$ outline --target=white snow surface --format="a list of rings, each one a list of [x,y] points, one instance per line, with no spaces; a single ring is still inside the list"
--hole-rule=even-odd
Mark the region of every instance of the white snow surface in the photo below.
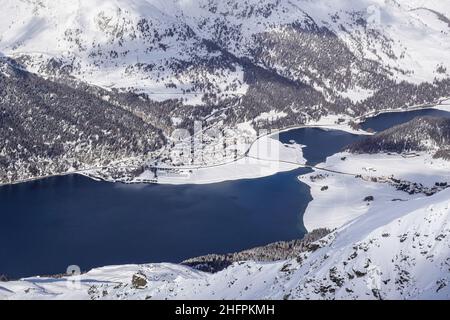
[[[306,161],[303,157],[302,146],[295,144],[283,144],[278,139],[271,136],[264,136],[255,141],[249,150],[248,155],[236,161],[231,160],[227,163],[202,167],[198,168],[194,167],[183,167],[177,168],[177,174],[169,173],[165,175],[159,172],[157,184],[172,184],[176,185],[185,184],[208,184],[243,179],[254,179],[273,175],[280,172],[291,171],[306,163]],[[133,182],[149,180],[153,179],[153,173],[149,172],[144,172],[141,176],[137,177]]]
[[[307,125],[303,125],[293,128],[293,127],[270,134],[256,138],[256,132],[250,123],[241,123],[237,125],[240,136],[246,136],[250,139],[257,139],[252,143],[244,143],[236,147],[244,151],[248,149],[248,153],[236,160],[234,158],[219,157],[220,162],[216,163],[212,160],[200,166],[185,165],[177,167],[169,166],[167,167],[174,169],[174,172],[162,172],[158,173],[158,177],[155,181],[154,173],[147,171],[132,180],[131,183],[144,183],[150,181],[160,184],[182,185],[187,184],[209,184],[242,179],[253,179],[265,177],[273,175],[277,173],[294,170],[306,164],[306,159],[304,159],[302,149],[304,146],[294,143],[289,143],[285,144],[279,141],[279,133],[285,131],[302,128],[311,127],[315,127],[327,130],[339,130],[354,134],[365,135],[373,135],[361,129],[357,130],[348,125],[352,118],[348,116],[330,115],[322,117],[317,121],[309,121]],[[281,116],[277,112],[271,115]],[[339,120],[345,120],[341,123]],[[91,176],[95,177],[95,173]]]
[[[445,100],[440,104],[435,107],[437,109],[450,112],[450,99],[446,100]]]
[[[202,104],[202,92],[183,93],[183,90],[195,91],[192,81],[194,76],[200,81],[213,83],[215,90],[221,90],[224,94],[237,95],[246,93],[247,87],[243,82],[243,72],[237,64],[234,69],[223,69],[214,74],[205,69],[188,68],[179,73],[175,73],[165,66],[174,62],[191,61],[193,57],[202,59],[210,54],[200,44],[200,39],[186,35],[189,27],[176,17],[181,14],[179,5],[184,3],[173,0],[166,1],[152,0],[87,0],[71,1],[67,0],[51,1],[2,0],[0,15],[0,52],[14,58],[26,56],[28,69],[45,76],[48,72],[43,68],[50,59],[56,59],[66,64],[73,64],[75,68],[71,74],[78,79],[107,89],[114,88],[150,94],[153,100],[183,99],[186,104]],[[139,33],[136,28],[146,29],[146,25],[143,19],[148,22],[150,30]]]
[[[310,17],[320,26],[326,26],[345,42],[356,56],[376,60],[392,71],[391,77],[397,81],[405,80],[413,83],[430,82],[450,76],[450,33],[450,1],[332,0],[313,1],[309,0],[234,0],[230,1],[210,0],[189,1],[185,0],[63,0],[55,1],[1,0],[0,23],[0,53],[12,57],[29,56],[25,63],[29,69],[45,76],[47,71],[43,68],[51,58],[75,66],[71,74],[81,80],[107,88],[115,88],[147,93],[155,100],[165,100],[171,98],[183,98],[186,103],[201,104],[203,93],[195,90],[194,82],[212,83],[213,91],[226,95],[244,95],[248,89],[243,79],[243,70],[238,66],[221,68],[215,73],[205,68],[197,69],[193,67],[176,73],[166,66],[174,62],[195,61],[212,56],[201,44],[201,39],[216,40],[214,24],[218,22],[226,23],[230,30],[235,30],[241,35],[235,43],[228,43],[226,49],[239,57],[250,57],[255,35],[262,32],[282,30],[283,26]],[[356,87],[340,93],[343,97],[347,97],[354,101],[359,101],[371,96],[372,92]],[[356,14],[369,20],[369,26],[363,27],[353,22]],[[142,18],[149,22],[150,32],[146,34]],[[271,14],[267,16],[261,13],[271,7]],[[447,70],[442,73],[437,71],[439,67]],[[196,91],[188,94],[182,90]]]
[[[395,201],[407,201],[424,195],[410,195],[402,191],[398,191],[391,185],[381,182],[372,182],[370,178],[386,178],[393,177],[400,180],[421,184],[425,187],[431,188],[437,183],[445,182],[450,183],[450,162],[439,159],[434,159],[430,154],[422,153],[408,155],[390,154],[361,154],[339,153],[328,158],[325,163],[317,165],[317,167],[350,174],[346,175],[317,170],[307,175],[300,176],[299,180],[311,186],[311,194],[314,199],[308,206],[303,217],[305,228],[311,231],[318,228],[337,228],[366,213],[374,208],[384,209]],[[373,196],[375,200],[369,204],[363,200],[369,196]],[[323,179],[310,180],[319,174],[323,175]],[[356,175],[361,175],[363,179],[355,178]],[[328,186],[327,190],[321,189]]]

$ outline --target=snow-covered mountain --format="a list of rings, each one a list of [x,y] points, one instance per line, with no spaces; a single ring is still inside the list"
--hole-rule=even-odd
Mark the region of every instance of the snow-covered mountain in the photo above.
[[[249,94],[248,63],[254,64],[290,80],[307,84],[323,94],[329,102],[343,97],[358,102],[372,96],[389,82],[398,83],[403,80],[415,84],[450,78],[450,59],[446,53],[450,50],[450,3],[446,1],[366,0],[361,1],[341,0],[310,1],[306,0],[230,0],[226,1],[212,0],[98,0],[92,1],[2,0],[2,10],[0,18],[0,52],[20,60],[32,70],[44,75],[66,72],[81,80],[107,88],[115,88],[148,93],[155,100],[184,97],[190,103],[201,103],[206,94],[220,100]]]
[[[406,123],[389,129],[367,138],[352,145],[348,148],[350,152],[359,153],[370,153],[391,152],[402,153],[418,151],[422,151],[433,152],[436,158],[443,158],[450,159],[449,153],[450,147],[450,119],[434,117],[418,117]]]
[[[380,109],[395,109],[432,102],[450,93],[450,0],[76,0],[0,0],[0,183],[9,183],[35,177],[93,169],[113,178],[110,169],[123,181],[141,175],[149,160],[171,162],[169,137],[175,128],[191,128],[195,119],[221,132],[239,126],[238,134],[250,140],[256,138],[256,129],[279,128],[308,123],[318,123],[323,118],[345,121]],[[345,154],[331,156],[325,164],[335,174],[315,175],[311,194],[316,198],[306,213],[311,225],[318,221],[311,218],[311,213],[321,212],[333,228],[339,223],[339,228],[313,244],[301,242],[275,245],[230,256],[224,263],[228,268],[212,274],[184,266],[167,264],[107,267],[90,271],[80,277],[36,278],[0,283],[0,298],[173,299],[183,298],[304,299],[425,299],[450,299],[450,190],[447,183],[447,162],[422,153],[412,160],[401,155]],[[420,151],[436,153],[436,157],[448,158],[449,120],[421,118],[378,134],[350,148],[356,153]],[[271,250],[281,250],[273,261],[235,262],[243,257],[265,256]],[[217,161],[209,154],[201,154],[206,161]],[[347,210],[336,217],[335,210]],[[428,170],[426,174],[417,175],[419,170]],[[208,141],[214,150],[216,141]],[[295,250],[286,254],[286,246]]]
[[[20,59],[33,71],[46,75],[56,72],[66,72],[83,81],[107,88],[116,88],[151,93],[154,99],[159,100],[176,97],[184,91],[202,91],[206,85],[210,93],[230,85],[229,91],[238,91],[243,84],[243,74],[241,68],[222,58],[220,52],[211,52],[190,26],[177,16],[180,12],[178,3],[174,1],[150,1],[142,0],[124,1],[86,0],[84,1],[2,1],[1,51],[5,54]],[[195,101],[195,96],[187,94],[193,102],[200,102],[201,96]]]
[[[297,257],[280,262],[239,262],[218,273],[210,274],[179,265],[162,264],[107,267],[93,270],[79,277],[36,278],[0,283],[0,298],[9,299],[198,299],[450,299],[450,188],[431,197],[424,197],[406,202],[395,202],[382,209],[371,209],[364,215],[309,246],[308,252],[298,253]]]
[[[29,178],[82,170],[86,168],[109,166],[116,161],[124,161],[129,165],[143,162],[148,153],[164,144],[164,138],[159,129],[141,117],[116,105],[112,94],[105,96],[107,92],[100,90],[92,91],[84,86],[76,88],[63,84],[46,80],[22,69],[11,61],[0,58],[0,133],[2,137],[0,144],[0,183],[6,183]],[[155,110],[159,104],[153,104]]]
[[[231,0],[77,0],[0,0],[0,60],[14,61],[15,67],[32,73],[46,81],[72,88],[80,104],[91,106],[87,112],[96,113],[95,105],[86,100],[85,91],[109,104],[152,127],[150,136],[156,137],[150,147],[144,142],[132,152],[114,153],[113,158],[126,166],[130,163],[127,158],[141,158],[134,162],[133,170],[143,165],[148,154],[159,147],[159,139],[167,140],[176,127],[193,129],[193,121],[202,121],[205,127],[213,127],[223,131],[243,124],[254,129],[279,128],[308,123],[316,123],[326,116],[351,118],[382,109],[395,109],[432,102],[450,93],[450,1],[364,0],[247,0],[243,1]],[[12,159],[3,158],[0,164],[1,182],[10,182],[49,174],[40,169],[43,162],[66,163],[50,169],[51,173],[65,173],[72,167],[90,167],[99,161],[88,161],[66,150],[86,148],[86,139],[71,138],[64,142],[73,145],[62,148],[59,141],[47,141],[46,149],[64,151],[44,156],[35,149],[26,147],[28,154],[14,159],[23,168],[20,174],[11,171]],[[10,134],[14,130],[14,140],[30,141],[30,132],[40,131],[38,122],[22,123],[23,113],[13,112],[13,99],[0,97],[0,105],[9,118],[18,119],[3,128]],[[55,106],[68,103],[64,96],[53,92],[51,105],[46,102],[49,114],[59,114]],[[16,81],[2,80],[4,92],[14,92]],[[33,100],[21,100],[23,111],[34,110]],[[54,125],[54,136],[66,136],[62,126]],[[108,140],[108,130],[98,130],[98,140]],[[2,139],[0,149],[5,156],[10,147]],[[139,126],[122,123],[139,136]],[[1,61],[0,77],[9,77],[3,70],[8,65]],[[136,176],[120,170],[118,176]],[[87,129],[73,127],[74,132],[82,132]],[[101,161],[105,166],[110,167],[111,161]],[[106,176],[117,174],[101,172]]]

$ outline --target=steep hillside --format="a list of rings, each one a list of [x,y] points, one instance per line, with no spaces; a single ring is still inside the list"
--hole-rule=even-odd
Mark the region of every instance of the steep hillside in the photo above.
[[[155,100],[162,100],[176,96],[186,91],[185,99],[190,97],[192,102],[201,103],[201,96],[190,95],[191,92],[207,90],[212,94],[224,86],[230,86],[229,92],[238,90],[242,83],[242,72],[239,67],[224,59],[219,52],[209,52],[208,48],[189,26],[172,15],[176,12],[166,12],[161,10],[150,1],[141,0],[137,1],[46,1],[6,1],[2,15],[2,35],[0,51],[21,61],[34,71],[46,75],[65,73],[70,74],[83,81],[109,88],[152,93]]]
[[[125,161],[122,165],[138,163],[150,152],[160,147],[164,142],[164,138],[159,130],[132,113],[114,105],[93,93],[43,79],[22,69],[13,62],[0,59],[0,133],[2,137],[0,145],[0,182],[4,183],[52,174],[64,173],[73,170],[77,171],[88,168],[108,166],[117,161]]]
[[[86,161],[79,151],[73,152],[66,146],[50,153],[72,161],[57,168],[43,169],[48,161],[39,148],[26,147],[27,152],[15,147],[36,138],[32,130],[15,131],[14,139],[0,141],[0,151],[21,156],[3,156],[1,183],[49,173],[63,173],[88,163],[110,165],[110,157],[129,164],[128,158],[133,158],[133,168],[145,166],[147,162],[164,160],[166,164],[192,164],[193,160],[171,159],[171,140],[160,158],[149,157],[148,152],[161,145],[160,138],[167,141],[176,127],[194,131],[194,121],[200,121],[204,127],[213,127],[221,133],[243,124],[249,129],[276,129],[301,124],[318,122],[323,117],[350,119],[374,110],[403,108],[408,106],[433,102],[450,93],[450,49],[449,4],[430,0],[425,7],[421,1],[391,0],[336,1],[280,0],[226,0],[99,0],[61,1],[39,0],[2,0],[0,15],[0,55],[16,62],[22,71],[33,72],[32,81],[65,88],[84,101],[86,95],[100,103],[82,102],[86,114],[96,114],[96,105],[106,105],[134,119],[131,126],[128,119],[118,116],[109,124],[122,129],[120,135],[136,129],[135,145],[123,143],[131,138],[115,139],[114,148],[120,152],[91,156],[90,143],[74,143],[73,148],[88,154]],[[4,119],[15,118],[17,126],[34,128],[18,118],[13,99],[2,96]],[[21,95],[30,95],[35,91],[24,92],[23,84],[2,72],[2,87],[8,92],[19,90]],[[65,137],[67,128],[59,127],[57,116],[47,118],[48,126]],[[212,157],[209,147],[201,165],[226,162],[226,157]],[[52,96],[52,103],[68,107],[72,102],[57,94]],[[29,99],[21,98],[21,109],[34,110],[34,96]],[[104,176],[133,177],[132,173],[112,170]],[[106,128],[95,133],[102,142],[112,138]],[[36,132],[46,130],[38,119],[41,115],[29,113],[28,123],[33,118],[41,125]],[[73,115],[79,126],[87,127],[89,122],[81,123],[84,118]],[[242,130],[235,130],[233,138],[242,136]],[[217,139],[208,143],[213,146],[222,143]],[[42,96],[48,88],[43,86],[39,90]],[[54,139],[43,133],[40,139]],[[244,139],[251,140],[254,135],[245,135]]]
[[[0,52],[19,60],[37,73],[60,77],[62,73],[69,74],[80,80],[104,87],[149,94],[152,100],[181,99],[188,104],[208,104],[237,107],[235,117],[244,120],[274,109],[285,112],[284,121],[290,123],[315,118],[327,112],[357,114],[372,108],[394,107],[430,101],[448,92],[450,72],[449,47],[450,28],[447,23],[449,7],[446,3],[431,3],[429,8],[407,1],[386,1],[374,0],[354,1],[256,0],[234,1],[203,0],[199,1],[124,0],[116,1],[104,0],[88,1],[4,0],[0,26]],[[434,87],[421,85],[435,82]],[[374,99],[367,104],[363,103],[368,98]]]
[[[450,159],[450,119],[433,117],[418,117],[409,122],[392,128],[376,134],[354,144],[347,149],[354,153],[371,153],[390,152],[401,153],[417,151],[431,151],[435,153],[435,157],[445,158]]]

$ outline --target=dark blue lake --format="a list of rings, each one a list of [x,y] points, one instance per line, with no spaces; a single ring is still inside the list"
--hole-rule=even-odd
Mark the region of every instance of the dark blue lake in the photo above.
[[[450,118],[450,112],[434,109],[423,109],[425,110],[420,110],[405,112],[394,112],[381,114],[377,116],[368,119],[361,125],[364,130],[372,129],[378,132],[382,131],[397,125],[405,123],[419,116],[429,116]]]
[[[310,169],[299,169],[265,178],[227,182],[208,185],[169,186],[165,185],[128,185],[97,182],[81,176],[57,177],[23,184],[0,187],[0,273],[14,278],[36,275],[63,273],[69,265],[78,265],[84,270],[107,265],[158,262],[179,262],[187,258],[210,253],[228,253],[277,241],[301,238],[306,231],[303,225],[302,216],[311,198],[308,186],[298,181],[297,177]],[[360,137],[339,131],[328,131],[312,128],[307,128],[280,133],[280,141],[287,142],[293,140],[306,146],[304,153],[310,164],[319,163]],[[376,131],[387,119],[380,118],[371,125]]]
[[[0,239],[0,274],[6,274],[12,277],[60,273],[73,263],[85,270],[102,265],[154,262],[179,262],[187,258],[214,252],[225,253],[280,240],[300,238],[305,232],[300,215],[310,198],[308,187],[297,182],[296,177],[302,170],[296,172],[284,173],[263,179],[245,180],[208,185],[171,186],[163,185],[127,185],[97,182],[82,176],[57,177],[19,185],[2,187],[0,191],[1,212]]]

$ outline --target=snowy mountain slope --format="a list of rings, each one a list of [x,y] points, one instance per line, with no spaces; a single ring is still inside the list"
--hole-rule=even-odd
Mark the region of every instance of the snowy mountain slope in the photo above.
[[[65,70],[79,79],[105,87],[135,90],[152,94],[152,98],[159,100],[182,96],[191,103],[201,103],[203,93],[219,95],[222,100],[229,96],[244,96],[248,89],[244,75],[246,66],[238,61],[231,61],[223,50],[241,59],[245,58],[256,64],[290,79],[307,83],[323,93],[327,99],[348,98],[354,101],[361,101],[392,81],[404,80],[413,83],[429,82],[450,77],[450,59],[444,53],[450,50],[450,28],[445,22],[450,6],[447,1],[424,3],[419,2],[370,0],[358,1],[253,0],[237,1],[202,0],[198,1],[175,0],[65,1],[22,1],[2,0],[0,51],[10,56],[23,59],[31,69],[43,74],[49,73],[48,62],[55,59],[65,66]],[[218,47],[212,50],[203,40],[211,41]],[[183,93],[198,92],[197,96]]]
[[[439,53],[448,51],[449,28],[436,14],[424,15],[412,10],[416,8],[407,2],[385,1],[262,1],[246,0],[248,1],[198,1],[194,12],[208,11],[197,15],[191,25],[200,25],[198,33],[211,39],[237,56],[245,56],[260,65],[273,69],[292,79],[299,79],[313,85],[321,90],[337,90],[343,96],[348,96],[357,102],[372,94],[377,84],[369,84],[366,73],[382,73],[397,81],[404,80],[416,83],[424,81],[432,82],[436,78],[445,78],[449,75],[436,73],[437,66],[447,67],[450,62]],[[441,1],[436,10],[440,13],[448,10],[449,4]]]
[[[166,264],[107,267],[93,270],[78,278],[36,278],[0,283],[0,297],[4,299],[192,299],[373,299],[450,299],[450,190],[446,190],[431,197],[425,197],[407,202],[396,202],[382,209],[374,209],[319,241],[307,253],[299,253],[297,259],[266,263],[246,262],[236,263],[223,271],[213,274],[204,273],[183,266]]]
[[[82,170],[88,168],[107,166],[119,161],[130,165],[143,162],[148,153],[160,147],[165,141],[159,129],[134,114],[119,107],[84,88],[78,89],[43,79],[22,69],[11,61],[0,58],[0,133],[2,137],[0,144],[0,183],[8,183],[20,180]]]
[[[308,206],[303,217],[305,226],[309,230],[320,228],[336,228],[375,208],[382,208],[395,201],[409,201],[423,195],[431,195],[450,186],[449,154],[450,140],[450,119],[435,117],[418,117],[408,122],[388,129],[354,143],[347,147],[345,152],[338,153],[326,159],[319,167],[334,172],[323,172],[319,170],[298,178],[310,186],[314,201]],[[346,173],[344,176],[335,172]]]
[[[208,92],[212,93],[225,85],[232,86],[234,92],[239,91],[243,75],[239,67],[226,62],[224,68],[214,61],[221,57],[219,52],[210,52],[202,42],[187,25],[173,17],[171,12],[166,13],[160,10],[150,2],[144,0],[122,1],[8,1],[4,0],[1,21],[2,34],[0,50],[13,57],[21,57],[33,71],[43,74],[51,73],[48,63],[54,59],[66,67],[65,70],[79,79],[100,86],[134,90],[141,92],[153,93],[153,99],[161,100],[175,96],[163,94],[171,93],[180,94],[183,90],[201,91],[203,86],[209,85]]]
[[[300,176],[299,179],[311,187],[311,194],[314,199],[308,206],[303,216],[303,221],[307,230],[313,230],[317,228],[338,228],[371,210],[377,209],[381,210],[392,203],[399,201],[408,201],[438,192],[450,185],[450,177],[449,162],[442,159],[435,159],[432,154],[425,152],[410,154],[381,153],[377,154],[354,154],[347,152],[342,152],[327,158],[326,162],[317,166],[338,172],[350,173],[347,175],[325,172],[318,170],[307,175]]]
[[[434,152],[436,157],[450,158],[450,119],[434,117],[418,117],[409,122],[389,129],[349,146],[348,151],[355,153],[372,153],[389,152],[404,153],[416,151],[423,151]]]

